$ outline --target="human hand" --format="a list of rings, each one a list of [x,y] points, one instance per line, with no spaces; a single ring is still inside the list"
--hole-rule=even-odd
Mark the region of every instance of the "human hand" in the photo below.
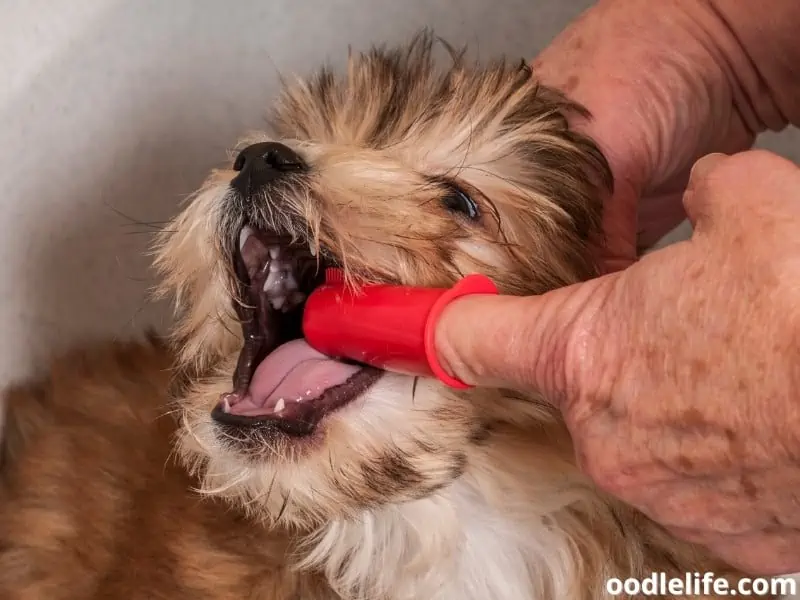
[[[733,565],[754,573],[773,574],[800,571],[800,235],[800,168],[770,153],[753,151],[726,158],[715,154],[696,163],[683,203],[695,228],[691,239],[650,254],[626,270],[535,297],[473,296],[456,301],[443,312],[436,333],[436,347],[446,371],[468,383],[538,390],[560,408],[574,441],[578,464],[602,488],[634,506],[682,538],[702,544]],[[492,321],[492,330],[465,328],[463,323]]]
[[[534,69],[543,82],[560,89],[589,109],[594,118],[574,124],[596,140],[607,157],[616,179],[614,196],[605,204],[603,262],[607,272],[622,268],[637,260],[637,246],[648,248],[686,218],[680,201],[692,163],[710,152],[734,153],[749,148],[760,131],[783,128],[794,112],[781,105],[782,96],[771,91],[770,86],[791,87],[785,84],[787,70],[774,67],[775,58],[789,55],[770,46],[786,39],[793,46],[797,21],[787,33],[767,19],[782,19],[789,23],[800,14],[795,0],[771,0],[771,7],[760,7],[754,17],[754,3],[729,1],[701,2],[681,0],[664,0],[655,11],[651,0],[600,0],[554,40],[534,62]],[[770,37],[764,35],[763,29],[772,29]]]

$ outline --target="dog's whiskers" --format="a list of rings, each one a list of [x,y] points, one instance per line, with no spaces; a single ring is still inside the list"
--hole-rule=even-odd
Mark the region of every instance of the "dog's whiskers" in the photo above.
[[[237,487],[248,479],[248,474],[245,472],[231,478],[229,473],[215,474],[207,474],[203,481],[203,485],[195,491],[201,494],[208,496],[220,496]],[[224,479],[226,482],[215,487],[209,487],[210,479]]]
[[[137,219],[127,214],[105,201],[104,202],[105,206],[111,210],[116,214],[129,222],[122,225],[125,226],[141,226],[158,232],[163,231],[164,226],[170,224],[172,220],[156,221],[146,221]]]

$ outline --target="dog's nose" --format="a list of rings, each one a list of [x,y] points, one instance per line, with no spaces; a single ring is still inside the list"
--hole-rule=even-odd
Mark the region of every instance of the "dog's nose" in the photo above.
[[[240,173],[231,182],[231,186],[246,196],[271,183],[289,174],[303,171],[307,169],[307,165],[299,155],[287,146],[276,142],[263,142],[248,146],[240,152],[235,161],[233,168]]]

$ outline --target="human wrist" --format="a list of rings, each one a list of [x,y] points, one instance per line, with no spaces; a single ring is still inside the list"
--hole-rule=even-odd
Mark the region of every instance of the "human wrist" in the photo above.
[[[665,71],[662,77],[695,87],[694,92],[704,91],[710,95],[729,94],[735,109],[746,127],[754,134],[768,130],[782,130],[787,124],[800,125],[800,45],[796,43],[797,28],[800,24],[800,4],[794,0],[768,0],[768,6],[744,0],[665,0],[660,3],[657,17],[653,18],[653,8],[649,0],[600,0],[597,6],[618,14],[620,25],[628,27],[632,37],[640,43],[673,44],[672,58],[656,49],[644,54],[656,59],[660,55],[667,63],[653,66]],[[722,83],[728,88],[720,89]]]
[[[680,166],[710,152],[734,153],[749,148],[755,136],[766,130],[782,130],[789,122],[800,125],[800,45],[794,45],[792,23],[800,23],[800,4],[792,0],[771,0],[772,7],[763,10],[744,0],[663,0],[655,11],[650,0],[600,0],[556,38],[532,63],[542,82],[565,92],[571,99],[587,107],[594,118],[576,125],[597,141],[610,162],[616,179],[626,180],[639,194],[649,192],[641,186],[657,188]],[[687,150],[677,153],[676,143]]]
[[[800,46],[796,39],[800,18],[800,4],[794,0],[770,0],[767,4],[735,0],[696,0],[694,9],[710,14],[710,36],[724,59],[723,65],[731,87],[736,108],[745,122],[752,126],[755,133],[768,129],[779,130],[789,124],[800,125]]]

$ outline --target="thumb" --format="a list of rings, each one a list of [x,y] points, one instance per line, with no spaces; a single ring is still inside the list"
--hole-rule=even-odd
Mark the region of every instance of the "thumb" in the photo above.
[[[709,174],[727,159],[727,155],[720,153],[713,153],[705,156],[696,161],[691,170],[689,180],[683,198],[683,204],[692,227],[697,228],[700,221],[709,217],[710,208],[707,201],[707,195],[702,193],[704,187],[708,182]]]
[[[465,297],[455,301],[442,312],[435,333],[435,348],[442,367],[452,376],[470,385],[500,387],[542,392],[552,403],[560,404],[561,399],[576,392],[576,387],[581,379],[580,375],[583,334],[594,316],[606,303],[610,289],[619,275],[615,273],[536,296],[527,297],[483,295]]]

